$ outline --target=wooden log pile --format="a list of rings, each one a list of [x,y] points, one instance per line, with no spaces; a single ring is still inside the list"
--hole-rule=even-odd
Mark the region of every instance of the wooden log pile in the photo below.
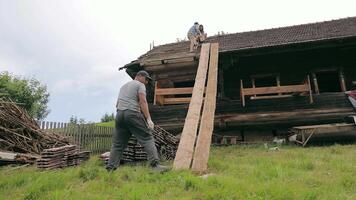
[[[0,149],[13,152],[35,154],[39,155],[45,149],[56,147],[64,146],[69,144],[69,138],[62,136],[58,134],[45,132],[44,130],[41,130],[35,120],[30,117],[26,111],[18,106],[14,103],[10,101],[5,101],[0,99]]]
[[[88,151],[85,151],[79,152],[76,146],[74,145],[67,145],[65,146],[64,146],[53,148],[43,150],[41,154],[41,158],[37,160],[37,164],[38,168],[43,169],[48,169],[46,170],[53,169],[62,168],[71,166],[75,166],[80,164],[85,161],[88,160],[90,155]]]
[[[170,133],[166,131],[160,127],[156,125],[154,131],[152,132],[155,139],[155,144],[160,155],[161,159],[170,160],[174,159],[177,149],[179,143],[179,139]],[[123,153],[122,160],[123,163],[128,162],[137,162],[147,160],[147,155],[143,147],[139,144],[138,143],[136,138],[135,137],[131,137],[126,148]],[[105,152],[107,153],[101,154],[100,158],[107,164],[110,154],[110,152]]]
[[[21,153],[21,155],[29,154],[36,158],[40,157],[37,162],[39,168],[53,169],[76,165],[89,158],[89,152],[80,152],[75,145],[71,145],[69,138],[52,132],[48,132],[41,130],[35,120],[30,117],[26,111],[18,106],[13,102],[0,99],[0,150],[3,151],[15,153]],[[33,163],[33,160],[29,159],[29,163]]]

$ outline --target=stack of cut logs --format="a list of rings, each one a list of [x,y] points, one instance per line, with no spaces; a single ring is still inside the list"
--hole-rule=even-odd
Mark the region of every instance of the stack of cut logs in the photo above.
[[[90,152],[86,151],[79,152],[76,146],[74,145],[68,145],[60,147],[47,149],[45,149],[41,154],[41,158],[37,160],[37,164],[38,168],[43,169],[51,169],[62,168],[71,166],[75,166],[83,162],[84,161],[89,159],[89,153]]]
[[[11,101],[0,99],[0,151],[5,155],[9,155],[9,152],[15,154],[12,157],[16,158],[18,154],[25,155],[33,155],[29,157],[40,158],[37,165],[41,168],[55,168],[69,166],[78,164],[89,157],[89,152],[79,152],[76,146],[70,144],[69,138],[58,134],[41,130],[36,121],[31,118],[25,110],[21,108]],[[27,163],[33,163],[33,159],[26,159]],[[22,161],[17,163],[23,163]],[[63,161],[64,158],[65,164]]]
[[[154,131],[153,130],[153,135],[155,139],[155,143],[158,150],[162,159],[171,160],[175,157],[175,154],[178,146],[179,140],[178,138],[156,125]],[[137,162],[147,160],[147,155],[143,147],[139,144],[138,143],[136,138],[135,137],[131,137],[126,148],[123,153],[122,160],[124,162]],[[108,159],[110,155],[108,151],[100,156],[101,159],[105,161],[106,164]]]

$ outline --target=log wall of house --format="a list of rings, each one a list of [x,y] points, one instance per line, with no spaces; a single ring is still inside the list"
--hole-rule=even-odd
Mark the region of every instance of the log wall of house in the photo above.
[[[343,44],[338,46],[328,46],[324,48],[296,49],[290,48],[285,51],[281,51],[285,47],[279,47],[277,52],[268,50],[257,53],[246,54],[237,52],[219,54],[219,69],[218,98],[215,116],[215,126],[214,133],[225,135],[236,135],[242,141],[268,140],[277,135],[286,135],[289,128],[294,126],[342,122],[345,116],[355,114],[342,89],[341,84],[341,76],[345,86],[343,90],[351,90],[356,84],[356,51],[355,44],[347,45]],[[279,75],[279,80],[281,85],[301,84],[309,74],[313,93],[314,103],[310,104],[308,96],[295,96],[284,98],[251,100],[250,98],[246,98],[246,107],[241,106],[240,95],[240,79],[243,79],[244,87],[252,87],[251,77],[255,75],[262,75],[266,74]],[[188,108],[187,104],[180,105],[150,106],[151,115],[155,123],[176,134],[181,133]],[[153,74],[156,80],[160,82],[162,87],[193,87],[197,64],[193,64],[164,70],[158,67]],[[153,93],[152,86],[148,94]],[[272,77],[270,84],[275,84]]]

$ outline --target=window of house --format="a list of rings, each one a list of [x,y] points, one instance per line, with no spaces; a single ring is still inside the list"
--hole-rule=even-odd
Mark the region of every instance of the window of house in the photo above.
[[[315,71],[313,74],[315,92],[317,93],[334,92],[340,92],[345,91],[345,86],[344,79],[342,71],[338,70],[334,69],[336,70],[323,70]]]

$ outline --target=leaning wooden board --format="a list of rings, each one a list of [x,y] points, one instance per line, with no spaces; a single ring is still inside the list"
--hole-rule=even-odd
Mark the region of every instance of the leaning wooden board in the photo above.
[[[212,134],[214,126],[214,120],[216,104],[217,84],[218,59],[218,50],[219,46],[218,43],[211,43],[210,58],[208,77],[207,88],[204,103],[203,111],[197,140],[194,154],[192,166],[192,170],[198,172],[204,172],[207,168],[207,164],[209,156],[211,140],[212,138]]]
[[[173,169],[190,169],[191,161],[193,156],[194,146],[196,138],[197,130],[200,118],[200,114],[203,101],[203,97],[205,86],[207,71],[208,67],[210,47],[210,42],[202,45],[197,73],[194,86],[191,100],[189,106],[188,112],[186,118],[177,152],[174,161],[173,165]]]

